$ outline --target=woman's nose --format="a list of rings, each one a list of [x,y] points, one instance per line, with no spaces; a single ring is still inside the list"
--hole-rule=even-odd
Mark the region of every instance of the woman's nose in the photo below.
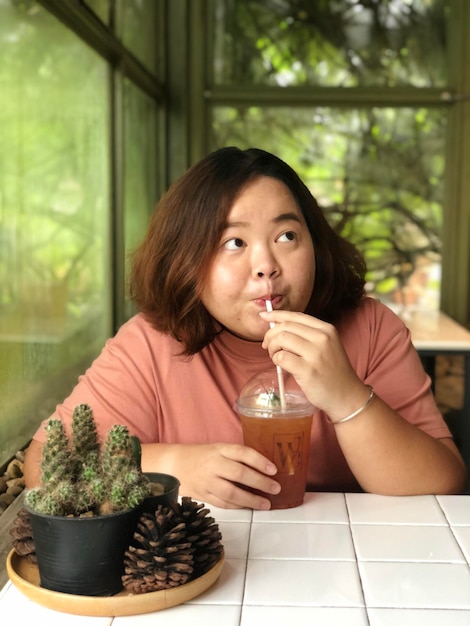
[[[279,268],[275,256],[268,250],[264,250],[263,252],[259,252],[254,260],[253,266],[254,274],[260,278],[271,278],[275,277],[279,273]]]
[[[257,272],[257,276],[261,278],[264,277],[272,278],[273,277],[277,274],[277,270],[275,268],[273,271],[269,273],[260,271]]]

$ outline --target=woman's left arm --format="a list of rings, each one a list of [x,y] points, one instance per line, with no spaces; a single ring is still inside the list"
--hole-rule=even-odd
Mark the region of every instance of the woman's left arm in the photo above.
[[[261,314],[265,320],[276,324],[266,333],[263,345],[269,352],[274,364],[280,366],[293,375],[311,402],[329,416],[345,458],[359,483],[365,491],[390,495],[403,495],[433,493],[439,494],[460,493],[464,490],[467,475],[465,465],[454,443],[451,438],[435,438],[403,418],[376,394],[363,410],[350,420],[340,421],[367,403],[371,389],[363,383],[353,369],[335,327],[309,315],[285,311]]]
[[[375,396],[369,406],[355,418],[334,426],[339,443],[350,467],[360,485],[365,491],[387,495],[436,494],[463,493],[466,481],[466,471],[464,463],[452,439],[448,438],[436,439],[408,422],[401,417],[379,398]]]

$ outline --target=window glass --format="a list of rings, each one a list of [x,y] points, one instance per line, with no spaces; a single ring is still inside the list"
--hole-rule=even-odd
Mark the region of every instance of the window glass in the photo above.
[[[236,145],[242,148],[259,147],[277,154],[297,171],[318,201],[335,230],[356,244],[364,254],[368,265],[368,290],[390,304],[405,304],[435,309],[439,305],[444,151],[447,113],[442,109],[386,108],[355,109],[275,107],[219,107],[213,110],[213,147]]]
[[[105,25],[110,25],[110,20],[111,0],[82,0],[100,19]]]
[[[0,384],[0,464],[26,443],[39,424],[69,392],[78,375],[98,352],[110,332],[109,227],[109,170],[108,67],[96,54],[35,2],[0,1],[0,168]]]
[[[121,0],[122,38],[123,43],[151,72],[155,74],[157,70],[157,46],[158,40],[156,36],[159,4],[156,0]]]
[[[156,156],[157,150],[157,110],[155,102],[148,97],[130,82],[126,80],[125,85],[125,157],[124,180],[124,229],[126,260],[126,275],[128,275],[130,255],[143,238],[147,225],[149,217],[157,201],[157,189],[158,185]],[[129,300],[126,305],[126,316],[129,317],[135,312]]]
[[[213,67],[214,83],[242,85],[257,84],[283,86],[306,85],[339,86],[343,87],[377,85],[386,86],[410,85],[417,86],[437,86],[446,84],[448,64],[446,64],[446,18],[450,0],[338,0],[332,2],[306,2],[302,0],[263,2],[256,0],[214,0],[213,5],[215,28]]]

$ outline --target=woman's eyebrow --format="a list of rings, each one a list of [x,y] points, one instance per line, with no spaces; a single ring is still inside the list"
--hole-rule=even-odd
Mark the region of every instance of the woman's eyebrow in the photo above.
[[[292,212],[286,212],[288,213],[283,213],[276,216],[271,220],[275,224],[287,221],[295,221],[301,224],[301,219],[296,213]],[[249,227],[251,223],[243,221],[228,221],[225,225],[225,229],[236,227]]]
[[[301,220],[297,213],[291,212],[287,212],[289,213],[283,213],[273,218],[272,222],[277,223],[283,222],[286,221],[295,221],[301,224]]]
[[[224,228],[227,229],[232,228],[247,227],[251,226],[249,222],[237,221],[227,221],[225,224]]]

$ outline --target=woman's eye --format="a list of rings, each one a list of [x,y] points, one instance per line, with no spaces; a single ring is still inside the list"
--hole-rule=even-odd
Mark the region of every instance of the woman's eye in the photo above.
[[[239,238],[234,238],[227,240],[224,244],[224,248],[225,248],[229,250],[236,250],[241,248],[245,245],[244,244],[243,240]]]
[[[279,236],[278,241],[284,242],[289,241],[294,241],[296,238],[296,234],[292,231],[287,231]]]

